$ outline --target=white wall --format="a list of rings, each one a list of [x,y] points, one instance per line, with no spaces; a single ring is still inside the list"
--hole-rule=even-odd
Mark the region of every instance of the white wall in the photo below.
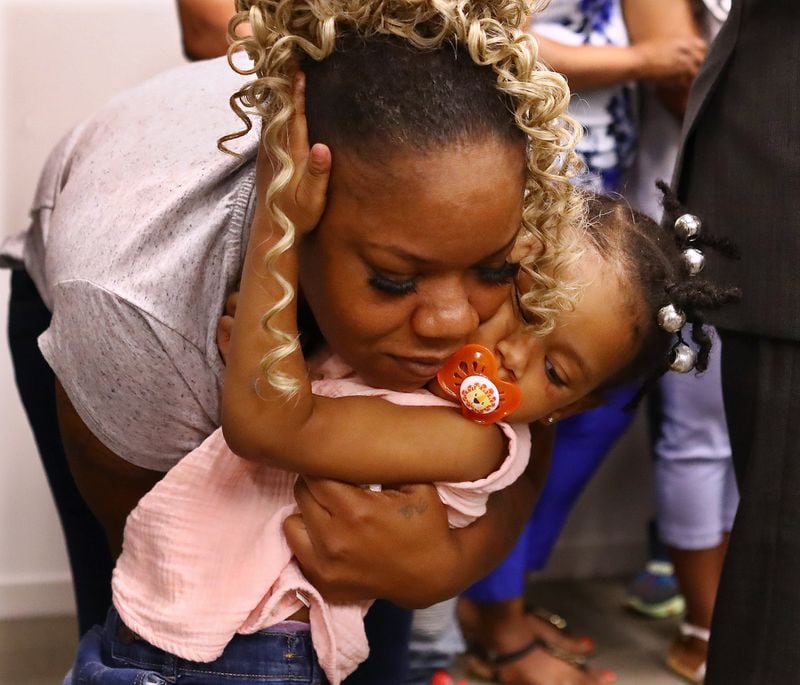
[[[164,69],[183,62],[174,0],[49,0],[35,3],[28,0],[0,0],[0,237],[25,227],[28,206],[41,167],[49,150],[68,129],[113,94]],[[57,519],[30,433],[15,390],[7,345],[0,341],[0,617],[74,612],[65,552]],[[7,271],[0,274],[0,326],[6,331]]]

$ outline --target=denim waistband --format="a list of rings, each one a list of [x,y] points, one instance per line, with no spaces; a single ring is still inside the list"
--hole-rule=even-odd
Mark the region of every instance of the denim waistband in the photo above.
[[[320,669],[313,648],[310,632],[301,624],[297,626],[280,625],[262,630],[250,635],[236,635],[226,647],[222,655],[212,662],[204,663],[185,660],[168,653],[139,638],[125,626],[116,610],[112,608],[108,614],[104,630],[103,650],[105,662],[116,667],[144,669],[159,674],[169,682],[193,682],[216,685],[239,682],[252,684],[289,682],[321,685],[327,682]]]

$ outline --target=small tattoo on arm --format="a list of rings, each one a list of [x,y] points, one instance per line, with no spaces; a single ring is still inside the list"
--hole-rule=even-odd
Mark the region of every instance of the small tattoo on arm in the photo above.
[[[414,504],[410,504],[402,507],[400,511],[403,516],[407,519],[411,519],[413,516],[422,514],[426,512],[428,508],[427,502],[420,500]]]

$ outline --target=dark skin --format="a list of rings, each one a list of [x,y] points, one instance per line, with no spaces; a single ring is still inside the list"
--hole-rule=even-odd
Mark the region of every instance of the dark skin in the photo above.
[[[147,492],[163,477],[163,473],[137,467],[117,456],[95,437],[76,412],[61,384],[56,380],[56,396],[59,424],[67,460],[80,493],[104,528],[112,555],[116,558],[121,551],[124,525],[128,514],[143,495]]]
[[[196,60],[213,58],[225,54],[228,48],[227,33],[228,22],[235,10],[233,0],[178,0],[177,6],[181,29],[184,54],[189,60]]]
[[[515,484],[490,498],[486,515],[468,527],[454,532],[447,529],[445,512],[432,485],[412,485],[386,492],[380,507],[376,507],[374,494],[336,481],[300,479],[295,492],[301,515],[288,518],[285,527],[286,537],[308,579],[331,601],[386,598],[408,608],[423,607],[455,595],[490,571],[512,547],[530,515],[549,468],[549,456],[552,445],[552,430],[534,426],[534,452],[538,457],[532,460],[525,474]],[[79,490],[104,528],[113,556],[120,554],[125,520],[140,498],[159,481],[163,473],[136,467],[109,450],[89,429],[77,414],[61,385],[57,382],[57,402],[60,426],[66,455]],[[447,532],[444,543],[440,538],[442,530]],[[359,530],[358,538],[351,535],[352,530]]]

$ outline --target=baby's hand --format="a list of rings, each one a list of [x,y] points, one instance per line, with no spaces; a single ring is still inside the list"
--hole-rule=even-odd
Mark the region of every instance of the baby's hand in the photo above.
[[[277,203],[280,208],[295,225],[297,237],[310,233],[317,225],[325,209],[327,188],[331,169],[331,153],[329,147],[319,142],[309,149],[307,125],[305,114],[305,78],[303,72],[296,72],[293,91],[294,113],[289,124],[289,150],[294,166],[294,172],[288,184],[281,193]],[[258,199],[264,199],[273,172],[272,165],[263,149],[259,149],[257,176]]]

